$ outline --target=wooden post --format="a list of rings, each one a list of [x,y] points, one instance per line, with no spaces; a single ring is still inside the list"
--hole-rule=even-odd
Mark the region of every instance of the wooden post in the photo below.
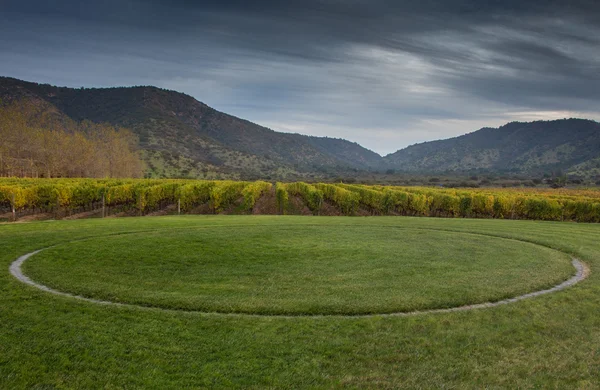
[[[103,192],[102,199],[102,218],[105,218],[105,195]]]
[[[182,214],[181,213],[181,202],[179,198],[178,200],[178,215]]]
[[[12,210],[13,222],[17,221],[16,220],[16,215],[15,204],[16,198],[15,200],[15,195],[13,192],[12,197]]]
[[[139,195],[138,204],[139,212],[139,216],[142,216],[142,195],[140,191]]]

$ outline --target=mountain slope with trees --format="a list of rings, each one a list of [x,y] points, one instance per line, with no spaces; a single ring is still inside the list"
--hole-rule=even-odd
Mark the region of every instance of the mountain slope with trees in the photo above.
[[[339,139],[312,137],[296,134],[281,133],[215,110],[187,95],[152,87],[103,88],[75,89],[26,82],[10,78],[0,78],[0,98],[6,101],[29,99],[47,102],[72,119],[78,121],[87,120],[97,123],[106,123],[131,129],[138,137],[143,156],[153,174],[160,176],[184,176],[209,178],[213,175],[223,174],[229,177],[256,178],[294,178],[313,173],[332,174],[374,167],[382,161],[381,156],[354,143]]]
[[[475,132],[450,139],[417,144],[398,151],[385,157],[386,164],[402,171],[425,173],[468,172],[523,173],[534,174],[560,171],[576,175],[600,175],[600,123],[591,120],[575,119],[565,119],[552,121],[539,121],[527,123],[513,122],[499,128],[484,128]]]
[[[499,128],[485,128],[459,137],[414,145],[383,157],[355,143],[341,139],[278,132],[218,111],[185,94],[153,87],[83,88],[78,89],[26,82],[12,78],[0,77],[0,107],[23,101],[63,117],[63,122],[95,124],[119,129],[127,128],[137,137],[139,150],[147,168],[146,175],[153,177],[185,177],[209,179],[228,178],[236,179],[303,180],[369,175],[373,172],[390,172],[416,174],[511,173],[534,175],[557,172],[589,177],[600,176],[600,123],[588,120],[571,119],[525,123],[513,122]]]

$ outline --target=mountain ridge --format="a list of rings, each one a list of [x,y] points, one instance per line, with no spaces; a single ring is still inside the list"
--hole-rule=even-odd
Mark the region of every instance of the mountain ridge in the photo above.
[[[129,128],[139,137],[140,146],[151,169],[159,171],[161,166],[171,165],[173,169],[183,165],[183,169],[163,170],[162,175],[203,177],[202,172],[210,171],[249,178],[270,176],[292,179],[318,172],[329,174],[366,168],[366,161],[373,165],[381,159],[379,155],[357,144],[346,140],[277,132],[273,130],[216,110],[186,94],[148,86],[78,89],[26,82],[17,79],[2,77],[0,81],[0,97],[8,101],[21,98],[39,98],[48,102],[72,119],[104,122]],[[347,158],[347,151],[352,151],[356,158]]]
[[[564,171],[574,174],[584,174],[583,169],[575,169],[577,165],[591,161],[594,165],[600,157],[600,122],[584,119],[570,118],[548,121],[520,122],[511,122],[497,128],[486,127],[476,131],[448,139],[415,144],[386,156],[388,163],[402,166],[405,172],[430,172],[428,173],[489,171],[498,172],[536,174],[549,171]],[[587,174],[600,174],[594,169]]]
[[[69,88],[29,82],[7,77],[0,77],[0,98],[6,102],[18,99],[42,99],[70,118],[79,121],[103,122],[129,128],[136,134],[151,176],[170,177],[273,179],[279,180],[316,179],[326,177],[351,176],[357,172],[391,171],[412,174],[438,174],[475,172],[537,174],[550,171],[564,171],[571,174],[587,176],[600,175],[600,123],[591,120],[570,118],[551,121],[511,122],[497,128],[487,127],[452,138],[418,143],[383,156],[356,143],[340,138],[318,137],[293,133],[283,133],[219,111],[187,94],[151,86],[141,86],[98,88]]]

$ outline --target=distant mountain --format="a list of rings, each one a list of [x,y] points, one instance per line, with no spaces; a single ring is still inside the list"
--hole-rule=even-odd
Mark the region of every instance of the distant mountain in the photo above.
[[[420,174],[468,173],[475,172],[534,174],[560,171],[583,176],[600,176],[600,123],[588,120],[571,119],[525,123],[513,122],[499,128],[486,128],[455,138],[417,144],[383,157],[357,144],[346,140],[277,132],[245,120],[218,111],[185,94],[153,87],[86,88],[76,89],[28,82],[0,76],[0,100],[7,104],[14,100],[27,99],[44,103],[73,120],[112,124],[129,128],[138,136],[142,155],[152,176],[173,177],[269,179],[285,180],[312,179],[341,176],[347,177],[362,171],[393,171]]]
[[[594,121],[579,119],[564,119],[552,121],[539,121],[527,123],[513,122],[499,128],[486,128],[451,139],[422,143],[411,146],[384,157],[386,165],[405,172],[431,173],[462,172],[496,172],[536,174],[555,171],[581,175],[600,175],[600,123]]]
[[[357,170],[365,170],[377,167],[382,161],[381,156],[357,144],[341,139],[324,138],[278,132],[218,111],[185,94],[152,87],[95,88],[75,89],[27,82],[11,78],[0,77],[0,98],[6,103],[18,99],[40,99],[49,103],[74,120],[81,121],[104,122],[129,128],[138,136],[143,155],[153,175],[172,176],[208,177],[222,174],[226,177],[291,179],[313,174],[330,175]]]

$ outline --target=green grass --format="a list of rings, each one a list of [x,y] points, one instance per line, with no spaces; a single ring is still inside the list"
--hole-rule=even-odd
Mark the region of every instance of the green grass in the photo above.
[[[0,388],[265,388],[342,388],[599,388],[600,378],[600,280],[596,271],[600,263],[600,225],[522,221],[407,218],[383,217],[379,218],[313,217],[190,216],[181,217],[86,220],[0,225],[0,265],[6,270],[0,273]],[[431,229],[488,235],[523,240],[565,252],[587,262],[593,272],[588,279],[569,289],[504,306],[464,312],[421,315],[409,317],[297,317],[287,318],[204,314],[103,306],[49,294],[18,282],[8,272],[8,265],[20,255],[40,248],[61,244],[86,246],[76,240],[90,238],[88,245],[127,237],[99,238],[103,236],[169,229],[163,234],[186,235],[207,225],[216,232],[221,224],[223,230],[248,228],[248,232],[271,228],[278,233],[294,227],[299,231],[310,230],[319,224],[324,230],[356,232],[364,229],[369,237],[379,232]],[[490,239],[486,246],[507,243],[502,252],[513,245],[539,249],[511,241]],[[30,265],[32,271],[44,262],[34,257]],[[535,270],[534,275],[543,275],[545,264]],[[462,235],[453,236],[453,240],[465,240]],[[46,276],[51,277],[50,269],[44,268]],[[301,243],[309,250],[310,243]]]
[[[411,229],[387,226],[353,225],[336,227],[315,225],[279,224],[233,225],[225,218],[220,221],[221,226],[202,224],[185,229],[171,229],[167,219],[159,231],[105,237],[63,244],[47,250],[25,263],[24,271],[34,279],[58,290],[93,298],[173,309],[260,314],[355,314],[388,313],[450,307],[489,301],[495,301],[558,284],[574,273],[569,256],[535,244],[481,235],[422,229]]]

